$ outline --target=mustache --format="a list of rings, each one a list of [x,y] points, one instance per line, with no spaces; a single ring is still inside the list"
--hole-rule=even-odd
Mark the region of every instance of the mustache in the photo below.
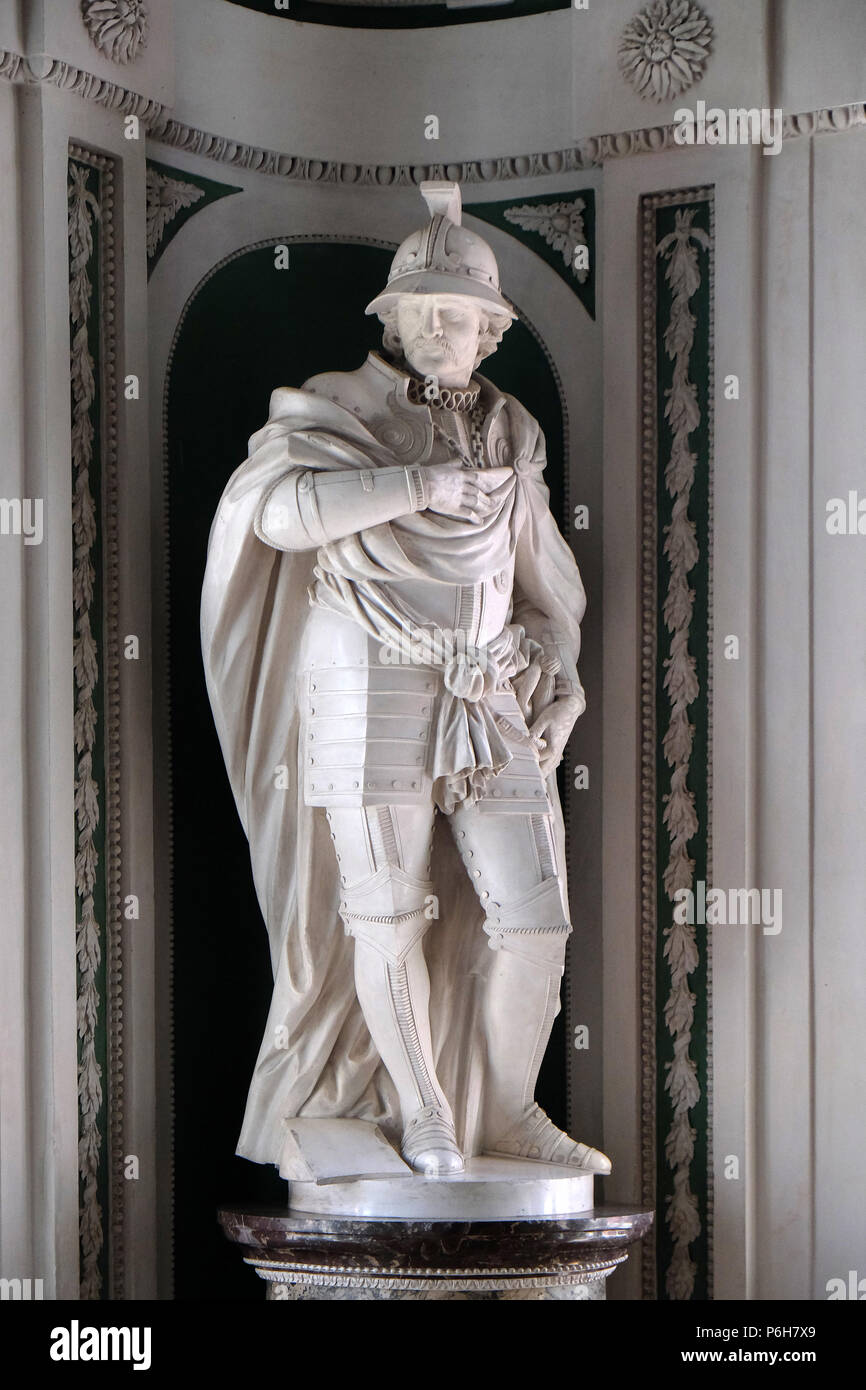
[[[444,337],[432,338],[422,334],[418,334],[412,339],[411,346],[412,350],[425,349],[423,348],[436,347],[441,348],[449,359],[455,360],[457,355],[452,345],[448,339]]]

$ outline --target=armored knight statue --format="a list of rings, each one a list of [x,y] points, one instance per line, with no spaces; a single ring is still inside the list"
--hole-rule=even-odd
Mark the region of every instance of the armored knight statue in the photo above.
[[[554,772],[585,700],[576,669],[585,599],[577,566],[549,511],[542,430],[521,405],[475,371],[517,315],[500,291],[496,260],[486,241],[462,226],[459,186],[434,181],[420,186],[431,220],[399,246],[385,288],[366,309],[384,324],[384,348],[351,373],[327,373],[272,393],[269,422],[250,439],[249,455],[227,484],[211,531],[202,605],[203,655],[210,699],[237,806],[248,837],[257,895],[270,934],[275,986],[237,1152],[255,1161],[279,1163],[286,1121],[295,1117],[354,1117],[375,1122],[413,1170],[430,1178],[458,1173],[473,1154],[533,1160],[600,1174],[611,1171],[607,1157],[559,1130],[533,1100],[536,1080],[555,1016],[569,933],[563,826]]]

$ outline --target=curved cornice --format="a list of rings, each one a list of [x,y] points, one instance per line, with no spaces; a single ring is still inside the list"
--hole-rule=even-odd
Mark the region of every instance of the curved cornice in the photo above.
[[[357,164],[286,153],[247,144],[173,120],[165,105],[58,59],[44,58],[38,72],[24,56],[0,49],[0,78],[27,84],[48,83],[121,113],[137,115],[153,141],[231,166],[293,180],[381,187],[414,186],[424,180],[445,178],[469,185],[545,176],[600,166],[612,159],[681,148],[674,139],[673,124],[586,137],[571,146],[545,152],[437,163]],[[857,103],[784,116],[783,140],[866,126],[866,103]]]

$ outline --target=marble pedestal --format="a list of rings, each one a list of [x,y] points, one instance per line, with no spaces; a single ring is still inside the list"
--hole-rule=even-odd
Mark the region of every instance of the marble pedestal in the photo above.
[[[296,1210],[228,1208],[218,1212],[222,1230],[267,1283],[267,1299],[294,1301],[327,1300],[521,1300],[585,1301],[605,1299],[605,1279],[628,1258],[628,1248],[650,1230],[653,1211],[633,1206],[601,1206],[574,1213],[493,1218],[471,1215],[462,1219],[415,1215],[395,1217],[346,1215],[333,1212],[311,1214]],[[414,1179],[422,1187],[441,1189],[443,1180]]]

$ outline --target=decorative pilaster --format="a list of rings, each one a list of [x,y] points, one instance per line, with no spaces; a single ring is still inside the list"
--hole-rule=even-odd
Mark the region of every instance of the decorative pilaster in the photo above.
[[[117,625],[117,522],[115,348],[114,161],[73,144],[68,165],[70,338],[74,645],[75,851],[78,1018],[78,1054],[81,1298],[91,1299],[117,1292],[122,1285],[123,1146],[122,999],[119,802],[119,656]],[[110,1269],[107,1225],[112,1236]]]
[[[656,1266],[645,1260],[645,1296],[686,1300],[711,1296],[710,1237],[712,1206],[710,1076],[710,937],[705,926],[674,921],[674,893],[710,879],[711,733],[711,602],[713,190],[705,188],[642,198],[643,305],[642,908],[642,1116],[644,1201],[655,1200],[660,1210]]]

